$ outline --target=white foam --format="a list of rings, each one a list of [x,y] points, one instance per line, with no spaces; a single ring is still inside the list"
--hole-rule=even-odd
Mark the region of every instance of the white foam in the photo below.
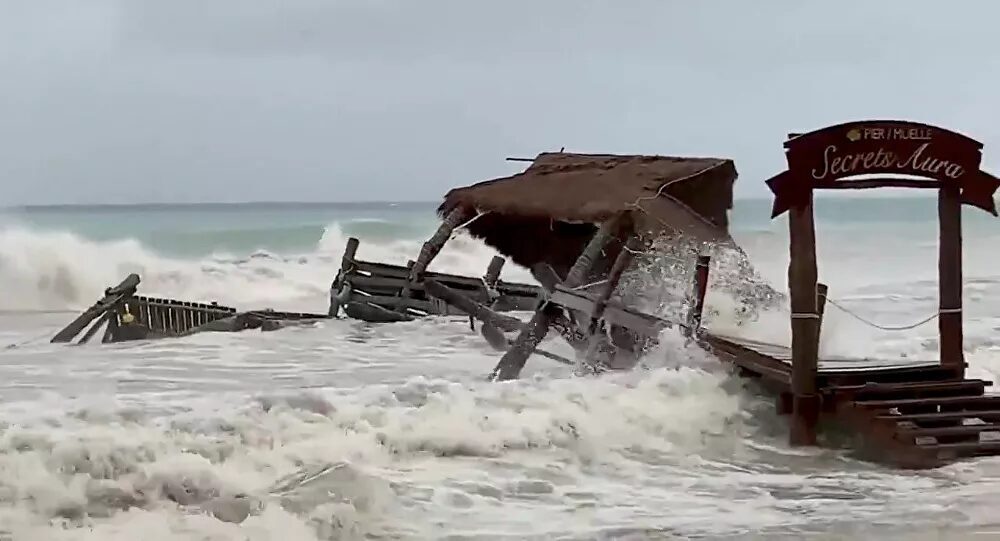
[[[163,256],[134,240],[93,241],[68,232],[42,232],[14,226],[0,228],[0,283],[4,286],[0,299],[0,310],[30,310],[81,309],[100,297],[105,288],[116,284],[129,273],[136,272],[142,277],[141,293],[194,301],[214,301],[239,307],[258,308],[263,304],[278,308],[325,311],[330,283],[338,270],[346,239],[338,224],[330,224],[314,252],[295,256],[280,256],[261,250],[249,255],[219,254],[198,260],[187,260]],[[477,276],[483,273],[495,251],[460,233],[433,263],[431,269]],[[420,241],[371,241],[363,239],[357,257],[367,260],[404,264],[419,253]],[[502,276],[508,280],[531,281],[528,272],[509,263]]]

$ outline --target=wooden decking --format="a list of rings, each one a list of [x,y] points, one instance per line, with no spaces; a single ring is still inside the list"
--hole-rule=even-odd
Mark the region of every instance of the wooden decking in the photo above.
[[[821,426],[838,427],[849,434],[856,452],[864,458],[906,468],[925,468],[939,466],[959,458],[1000,454],[1000,395],[985,394],[993,382],[963,378],[963,367],[945,366],[935,360],[920,360],[829,357],[820,357],[816,376]],[[694,341],[724,362],[734,366],[740,375],[751,378],[776,396],[776,408],[781,415],[792,413],[792,357],[790,347],[715,333],[701,327],[698,332],[686,327],[685,332],[695,337]],[[611,299],[605,307],[601,319],[609,324],[622,325],[653,340],[663,329],[683,325],[640,312]],[[597,299],[593,293],[560,287],[550,296],[552,302],[585,316],[593,310]]]
[[[961,377],[961,369],[946,367],[937,362],[917,361],[836,358],[820,360],[817,376],[821,423],[846,428],[857,436],[855,443],[858,452],[866,458],[910,468],[936,467],[959,458],[1000,454],[1000,395],[984,394],[992,382]],[[787,347],[734,337],[715,335],[707,332],[702,335],[702,343],[722,359],[738,367],[741,374],[759,380],[764,387],[777,393],[776,407],[781,414],[791,413],[791,355]]]

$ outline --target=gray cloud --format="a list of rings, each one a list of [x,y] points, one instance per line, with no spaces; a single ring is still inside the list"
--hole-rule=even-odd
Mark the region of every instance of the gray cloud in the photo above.
[[[1000,8],[988,2],[949,4],[927,0],[855,1],[822,4],[792,1],[742,2],[619,1],[299,0],[280,2],[265,0],[37,0],[0,2],[0,203],[178,201],[435,199],[450,187],[513,171],[503,158],[567,146],[569,150],[727,156],[738,160],[740,195],[763,195],[763,179],[781,168],[783,134],[861,117],[900,117],[936,123],[965,132],[986,143],[986,164],[1000,170],[1000,131],[995,94],[1000,57],[991,26]]]

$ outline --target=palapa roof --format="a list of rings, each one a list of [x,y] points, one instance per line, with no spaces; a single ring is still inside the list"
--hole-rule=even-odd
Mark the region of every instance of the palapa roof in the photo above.
[[[471,207],[484,214],[467,225],[467,230],[519,264],[530,268],[539,263],[549,263],[563,276],[596,230],[596,224],[622,214],[628,214],[627,226],[645,238],[672,231],[703,241],[728,241],[728,211],[732,206],[732,188],[738,173],[729,159],[597,154],[559,153],[540,153],[526,170],[517,174],[450,190],[438,210],[443,215],[460,206]]]

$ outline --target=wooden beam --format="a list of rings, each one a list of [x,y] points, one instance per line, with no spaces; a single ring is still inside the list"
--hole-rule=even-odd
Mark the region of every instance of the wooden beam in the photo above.
[[[792,360],[792,373],[793,413],[791,421],[790,441],[791,445],[815,445],[819,406],[819,398],[817,390],[819,316],[817,312],[817,268],[812,193],[806,205],[789,209],[790,250],[789,287],[791,300]]]
[[[517,337],[511,347],[503,356],[490,376],[491,381],[503,381],[517,378],[530,355],[546,336],[552,320],[560,311],[559,307],[545,301],[536,311],[524,330]],[[566,280],[562,283],[565,287],[572,288],[581,284],[597,259],[601,256],[603,249],[614,236],[622,220],[622,214],[602,223],[567,274]]]
[[[423,244],[418,258],[410,270],[406,281],[400,293],[400,300],[396,307],[397,312],[405,309],[405,299],[409,297],[414,282],[418,281],[427,267],[438,254],[449,239],[453,231],[466,220],[472,216],[472,210],[461,206],[452,210],[445,218],[437,230],[428,241]]]
[[[942,185],[940,181],[929,180],[898,178],[884,177],[886,178],[857,179],[841,180],[817,187],[823,189],[857,189],[880,188],[905,188],[928,189],[940,189]]]
[[[939,257],[938,261],[939,277],[939,317],[940,353],[942,365],[960,370],[959,377],[964,377],[963,325],[962,302],[962,224],[960,192],[956,187],[944,187],[939,191],[938,202],[939,224]]]
[[[817,328],[817,351],[819,351],[819,343],[821,332],[823,319],[825,312],[825,306],[827,301],[828,289],[828,285],[821,283],[817,283],[816,291],[817,299],[817,313],[819,317]]]
[[[347,242],[344,253],[342,256],[341,266],[336,277],[331,285],[330,292],[330,302],[327,314],[331,317],[338,317],[341,306],[350,300],[350,286],[345,290],[344,283],[346,276],[354,269],[356,255],[360,242],[358,238],[350,237]]]
[[[688,333],[697,334],[700,329],[703,315],[709,275],[710,256],[706,255],[699,255],[696,264],[692,292],[689,309],[686,319]]]

